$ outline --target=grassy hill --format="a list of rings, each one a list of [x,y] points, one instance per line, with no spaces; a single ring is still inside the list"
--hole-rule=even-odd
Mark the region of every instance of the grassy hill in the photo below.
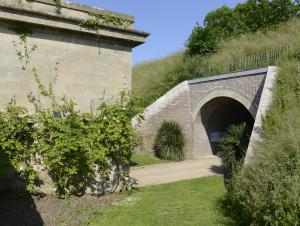
[[[150,104],[170,89],[179,83],[187,79],[212,75],[260,67],[264,67],[276,63],[272,57],[272,53],[279,55],[291,46],[295,46],[300,43],[300,19],[295,19],[279,26],[274,30],[260,32],[243,35],[238,38],[221,43],[218,51],[210,56],[204,57],[186,57],[183,52],[179,52],[162,59],[138,65],[133,68],[133,91],[144,98],[142,105],[145,107]]]
[[[275,89],[273,103],[263,123],[263,132],[264,142],[255,148],[255,161],[242,169],[234,175],[224,203],[224,210],[240,225],[300,225],[300,198],[299,194],[300,182],[300,44],[300,20],[293,20],[272,31],[258,32],[254,34],[249,34],[221,43],[219,51],[208,57],[198,57],[186,58],[181,53],[181,59],[174,57],[177,61],[172,62],[172,57],[141,65],[134,69],[133,80],[144,77],[146,82],[135,83],[134,89],[138,94],[143,95],[142,105],[146,106],[181,81],[192,78],[239,70],[249,69],[253,67],[261,67],[275,64],[280,68]],[[160,65],[160,70],[156,69],[154,65]],[[151,78],[159,78],[151,83]]]
[[[183,60],[183,52],[180,51],[178,52],[161,59],[149,62],[136,65],[133,70],[133,82],[132,80],[133,89],[138,93],[143,93],[144,88],[148,88],[149,84],[154,83],[152,82],[157,83],[161,81],[167,73],[168,73],[172,72],[178,63],[182,62]]]

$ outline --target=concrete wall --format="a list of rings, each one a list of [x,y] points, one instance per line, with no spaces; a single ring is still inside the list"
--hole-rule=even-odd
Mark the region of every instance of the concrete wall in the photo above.
[[[33,107],[28,101],[27,96],[30,91],[37,95],[38,91],[32,70],[33,66],[36,67],[38,75],[43,83],[47,84],[54,81],[58,71],[58,78],[54,87],[54,93],[58,99],[64,94],[69,98],[73,98],[79,110],[87,112],[95,109],[100,102],[100,98],[106,101],[113,101],[123,91],[131,90],[132,49],[143,43],[149,34],[141,31],[134,30],[132,26],[122,27],[111,24],[105,24],[100,20],[97,29],[84,28],[79,25],[81,21],[90,18],[89,12],[93,11],[119,17],[131,22],[135,19],[131,16],[71,3],[62,3],[61,11],[57,12],[52,0],[34,0],[30,1],[22,0],[0,0],[0,110],[4,109],[6,103],[15,96],[18,104],[26,106],[33,111]],[[13,169],[0,179],[0,190],[13,190],[24,186],[24,181],[16,176]],[[91,184],[87,190],[88,193],[102,193],[112,189],[116,179],[113,172],[109,184],[98,175],[96,184]],[[53,183],[43,165],[33,163],[44,183],[40,189],[44,193],[54,193]],[[19,35],[15,32],[16,28],[26,28],[31,32],[22,44]],[[18,55],[21,51],[23,57],[21,62]],[[24,57],[26,47],[28,51],[28,56]],[[32,53],[31,50],[34,46],[38,46]],[[43,98],[42,102],[47,103]]]
[[[252,163],[250,162],[254,160],[254,150],[255,146],[262,142],[263,142],[262,137],[262,130],[263,120],[266,115],[268,109],[271,105],[273,100],[273,93],[276,81],[276,79],[278,72],[278,68],[273,66],[274,67],[269,67],[268,72],[265,79],[263,90],[261,94],[260,102],[255,119],[255,120],[249,143],[248,149],[247,150],[247,154],[245,158],[245,164],[247,164]]]
[[[16,95],[18,103],[27,105],[27,95],[30,90],[36,90],[36,85],[34,81],[31,69],[33,64],[36,65],[39,75],[44,82],[53,82],[55,75],[56,62],[59,62],[58,69],[59,75],[56,88],[57,94],[64,94],[75,99],[79,104],[79,108],[85,111],[89,110],[91,101],[99,102],[99,98],[103,97],[108,98],[115,97],[123,90],[131,90],[131,48],[129,47],[111,44],[103,41],[99,49],[96,38],[88,38],[78,35],[59,32],[43,29],[33,29],[33,33],[28,39],[28,44],[29,48],[35,44],[38,48],[32,54],[31,63],[27,66],[27,70],[22,70],[22,63],[18,59],[15,48],[13,46],[13,41],[19,42],[19,38],[14,32],[9,30],[10,24],[6,23],[0,22],[0,38],[1,42],[0,49],[0,108],[14,95]],[[23,48],[20,44],[17,48]],[[106,92],[104,97],[104,90]]]
[[[57,14],[51,0],[35,1],[31,3],[24,0],[0,0],[0,110],[11,98],[16,95],[17,103],[28,106],[27,95],[30,90],[37,92],[31,69],[34,64],[42,81],[46,83],[53,82],[55,75],[55,69],[57,65],[59,75],[55,89],[58,97],[64,94],[76,101],[80,110],[85,111],[90,111],[91,106],[96,106],[102,97],[106,100],[114,99],[122,91],[131,90],[132,48],[144,42],[147,33],[141,32],[135,30],[115,27],[111,25],[99,24],[99,30],[97,31],[81,28],[79,24],[81,20],[88,17],[88,12],[95,9],[75,4],[63,4],[61,14]],[[21,20],[32,33],[28,36],[26,45],[30,48],[34,45],[38,46],[36,50],[30,54],[30,63],[27,65],[19,60],[16,52],[23,49],[22,45],[13,46],[13,42],[19,43],[19,37],[12,29],[20,25]],[[115,14],[125,18],[133,20],[130,16]],[[26,66],[26,70],[22,70],[22,65]]]

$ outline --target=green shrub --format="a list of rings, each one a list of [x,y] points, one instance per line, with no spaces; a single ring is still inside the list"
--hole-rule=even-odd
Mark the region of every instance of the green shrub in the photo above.
[[[281,59],[280,65],[280,71],[278,76],[273,105],[268,112],[267,116],[264,121],[263,128],[264,143],[255,148],[255,160],[250,164],[244,167],[242,171],[234,175],[232,182],[232,188],[228,196],[229,206],[231,215],[242,225],[300,225],[300,125],[300,49],[298,48],[291,52],[285,57]]]
[[[232,177],[233,173],[240,169],[243,164],[247,149],[249,141],[250,135],[249,137],[249,132],[250,132],[246,123],[241,123],[241,124],[229,126],[227,130],[227,134],[222,138],[218,146],[218,155],[221,159],[224,167],[226,171],[225,179],[229,179]]]
[[[176,161],[180,161],[184,160],[184,150],[185,140],[181,127],[174,121],[167,122],[165,121],[160,128],[156,137],[155,144],[154,149],[155,147],[156,155],[159,157],[166,160]]]
[[[14,100],[8,104],[5,112],[1,112],[0,117],[0,153],[8,157],[10,163],[20,174],[27,182],[28,189],[32,191],[38,180],[38,174],[32,167],[33,164],[42,164],[46,169],[54,184],[57,195],[63,197],[70,194],[83,195],[87,187],[96,184],[96,174],[100,174],[102,179],[109,178],[109,174],[114,171],[115,186],[120,184],[127,188],[128,176],[128,169],[132,152],[138,143],[137,136],[131,124],[131,116],[135,114],[136,110],[134,104],[126,95],[122,95],[118,101],[109,105],[105,103],[101,104],[95,113],[81,113],[75,109],[75,103],[65,97],[58,99],[54,96],[52,83],[47,87],[41,82],[37,74],[37,70],[34,67],[33,71],[39,90],[39,95],[44,99],[49,100],[50,106],[44,106],[39,98],[31,94],[28,96],[35,109],[35,113],[29,114],[27,109],[17,106]]]
[[[20,172],[21,176],[27,179],[29,184],[28,189],[32,191],[33,187],[32,185],[34,182],[36,177],[36,173],[33,169],[31,165],[31,160],[32,156],[36,155],[37,150],[33,147],[35,134],[35,129],[33,125],[34,118],[28,112],[25,108],[17,106],[13,99],[6,107],[6,112],[0,112],[0,154],[3,159],[1,159],[0,169],[3,175],[8,167],[14,166],[17,171]]]

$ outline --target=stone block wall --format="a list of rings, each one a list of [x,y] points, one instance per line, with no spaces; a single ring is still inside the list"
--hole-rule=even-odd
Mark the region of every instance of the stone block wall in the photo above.
[[[36,86],[31,69],[34,64],[43,83],[53,82],[55,76],[55,72],[54,68],[57,67],[59,76],[55,88],[58,96],[65,94],[69,97],[75,99],[78,103],[78,107],[84,111],[89,111],[90,107],[91,101],[98,103],[101,98],[109,99],[115,97],[122,91],[131,90],[131,48],[129,47],[112,44],[103,41],[100,48],[96,38],[88,38],[73,34],[66,34],[59,32],[52,32],[45,29],[32,29],[32,35],[26,40],[30,49],[33,45],[37,45],[37,48],[31,55],[30,63],[26,66],[26,70],[22,70],[22,63],[18,59],[15,48],[13,46],[13,41],[18,42],[19,40],[18,36],[8,28],[11,24],[0,22],[0,38],[1,42],[0,49],[0,106],[1,108],[15,95],[19,104],[28,105],[27,96],[30,90],[36,91]],[[23,48],[19,46],[16,48]]]
[[[78,109],[82,111],[88,111],[99,103],[101,99],[110,101],[117,97],[121,91],[127,91],[131,89],[132,53],[132,48],[143,43],[148,34],[128,28],[121,28],[110,25],[100,24],[98,31],[78,26],[83,19],[89,18],[88,13],[96,10],[100,12],[113,13],[102,10],[76,4],[63,3],[60,15],[56,13],[52,0],[48,0],[28,2],[24,0],[0,0],[0,110],[15,95],[18,104],[30,106],[27,100],[27,94],[31,91],[38,93],[31,70],[33,65],[37,68],[38,75],[44,83],[53,82],[55,77],[55,67],[57,67],[59,76],[55,88],[55,92],[59,98],[63,93],[68,97],[73,98],[78,104]],[[30,54],[29,63],[23,71],[24,62],[20,62],[16,52],[25,48],[19,44],[20,40],[14,29],[21,26],[31,31],[27,39],[26,45],[29,49],[36,45],[37,49]],[[116,15],[129,20],[134,19],[130,16],[114,13]]]

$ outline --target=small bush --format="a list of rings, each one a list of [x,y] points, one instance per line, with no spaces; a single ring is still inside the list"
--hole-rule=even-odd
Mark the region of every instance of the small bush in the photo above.
[[[245,158],[248,145],[250,136],[249,135],[249,130],[247,125],[244,121],[244,123],[229,126],[227,130],[227,134],[223,137],[219,144],[218,149],[219,149],[218,156],[222,159],[222,163],[226,170],[225,178],[225,182],[231,178],[234,172],[240,169],[243,163]]]
[[[13,99],[6,107],[6,112],[0,112],[0,156],[4,159],[1,159],[0,170],[4,175],[7,168],[14,166],[21,176],[27,179],[28,183],[28,189],[32,191],[33,187],[32,184],[34,183],[36,176],[36,172],[32,169],[31,162],[32,156],[35,156],[37,153],[36,149],[33,147],[35,134],[34,133],[35,129],[33,125],[33,121],[34,119],[32,115],[29,115],[27,109],[17,106]]]
[[[245,167],[242,171],[236,174],[231,182],[231,188],[229,193],[231,213],[236,220],[242,225],[270,225],[274,226],[289,225],[300,225],[300,219],[300,148],[299,112],[298,115],[299,119],[294,121],[296,124],[292,126],[286,123],[286,129],[281,133],[273,136],[272,140],[266,141],[266,143],[256,150],[256,161],[249,166]]]
[[[174,161],[180,161],[184,160],[184,151],[185,139],[180,126],[175,121],[171,121],[169,122],[164,122],[158,132],[155,142],[155,147],[156,155],[161,158],[164,159]]]

